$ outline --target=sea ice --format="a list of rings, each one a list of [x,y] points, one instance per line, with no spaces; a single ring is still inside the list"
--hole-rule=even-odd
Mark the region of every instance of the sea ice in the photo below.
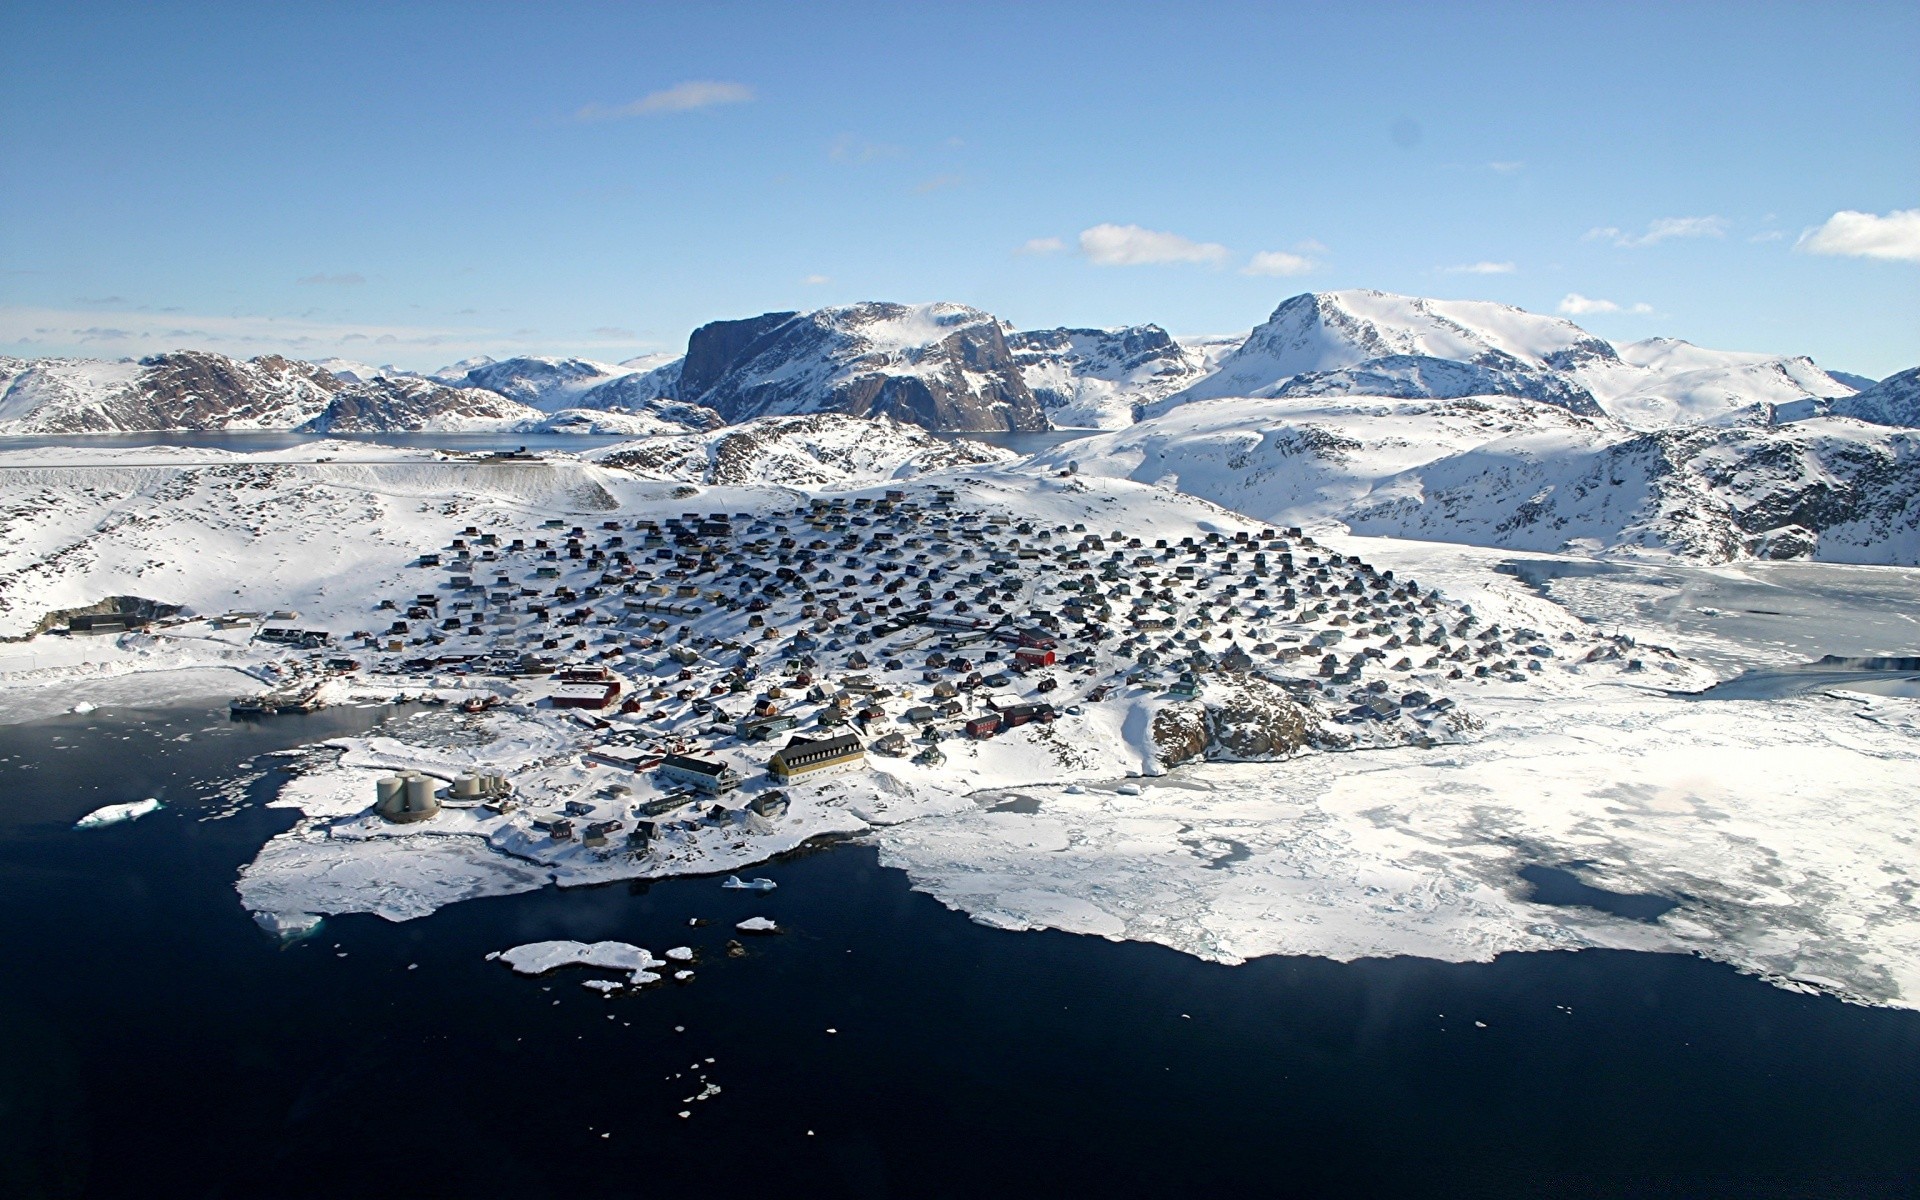
[[[736,929],[742,932],[755,933],[769,933],[778,932],[778,925],[768,917],[752,917],[737,923]]]
[[[91,829],[134,820],[158,810],[164,806],[158,799],[150,797],[136,802],[101,807],[80,818],[73,827],[80,830]]]
[[[565,966],[580,965],[636,972],[635,982],[640,982],[637,975],[662,964],[643,948],[616,941],[585,943],[568,940],[552,940],[525,944],[500,952],[500,959],[520,974],[539,975]]]

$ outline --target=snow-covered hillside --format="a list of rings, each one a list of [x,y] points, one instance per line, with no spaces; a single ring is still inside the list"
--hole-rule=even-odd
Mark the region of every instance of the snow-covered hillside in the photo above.
[[[1828,418],[1774,427],[1699,427],[1643,432],[1546,404],[1506,397],[1421,400],[1328,396],[1203,401],[1186,404],[1127,429],[1066,444],[1036,459],[1037,468],[1127,478],[1177,489],[1263,519],[1314,526],[1337,522],[1361,533],[1545,551],[1670,553],[1715,562],[1747,557],[1808,557],[1837,562],[1920,564],[1920,434]]]
[[[864,419],[836,413],[766,418],[712,432],[654,439],[611,447],[592,455],[595,461],[656,478],[704,484],[856,487],[951,467],[1003,463],[1016,458],[1011,452],[965,439],[944,440],[920,428],[884,417]]]
[[[1831,405],[1832,415],[1848,417],[1875,424],[1903,427],[1920,427],[1920,366],[1892,375],[1854,395],[1840,398]]]
[[[911,425],[824,414],[763,420],[720,432],[656,438],[608,447],[589,461],[566,455],[514,462],[338,441],[254,455],[176,446],[104,451],[83,447],[0,452],[0,639],[26,635],[50,610],[83,607],[117,594],[145,596],[210,612],[230,607],[306,605],[318,616],[363,623],[370,584],[433,543],[453,516],[531,512],[591,515],[636,502],[669,502],[687,485],[718,484],[791,499],[794,487],[855,487],[947,467],[1003,464],[1015,456],[980,443],[941,439]]]
[[[1181,390],[1207,374],[1213,366],[1203,349],[1190,349],[1153,324],[1109,330],[1065,328],[1020,332],[1007,339],[1025,382],[1056,428],[1120,429],[1133,422],[1136,408]]]

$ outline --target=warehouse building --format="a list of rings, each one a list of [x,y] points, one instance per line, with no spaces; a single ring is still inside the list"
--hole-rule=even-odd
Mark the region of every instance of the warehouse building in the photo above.
[[[865,750],[858,738],[850,734],[822,739],[812,739],[796,736],[781,750],[774,754],[768,764],[769,774],[778,781],[789,782],[820,775],[859,768],[865,765]]]

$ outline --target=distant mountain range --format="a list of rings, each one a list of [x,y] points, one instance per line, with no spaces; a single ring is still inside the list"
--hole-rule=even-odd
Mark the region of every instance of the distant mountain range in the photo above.
[[[1615,345],[1565,320],[1488,302],[1435,300],[1356,290],[1293,296],[1244,338],[1178,339],[1157,326],[1019,331],[990,314],[964,305],[869,303],[716,322],[695,329],[683,357],[656,355],[614,364],[571,358],[471,359],[426,375],[338,359],[311,363],[270,355],[244,361],[188,349],[134,361],[0,358],[0,433],[101,433],[158,430],[291,430],[322,432],[425,430],[555,430],[640,435],[705,431],[761,417],[824,413],[888,417],[935,431],[1014,431],[1064,427],[1122,429],[1196,401],[1351,396],[1443,400],[1492,395],[1535,402],[1631,430],[1774,425],[1826,415],[1897,427],[1920,424],[1920,386],[1911,370],[1879,383],[1819,368],[1808,358],[1706,350],[1670,338]]]

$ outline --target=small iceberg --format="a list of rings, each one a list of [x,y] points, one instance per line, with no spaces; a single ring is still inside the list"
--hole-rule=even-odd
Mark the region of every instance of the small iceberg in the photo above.
[[[165,807],[159,799],[150,797],[136,802],[106,806],[95,810],[80,818],[74,825],[75,830],[86,830],[134,820]]]
[[[565,940],[557,940],[525,944],[497,953],[497,959],[504,962],[516,972],[527,975],[538,975],[563,967],[577,965],[632,972],[628,982],[636,986],[658,981],[660,976],[648,969],[663,964],[643,948],[616,941],[589,943]]]
[[[758,934],[763,933],[778,933],[779,929],[776,923],[768,917],[753,917],[737,923],[736,929],[741,932]]]
[[[737,876],[730,874],[721,886],[727,889],[766,891],[774,890],[778,885],[772,880],[762,877],[757,877],[748,881],[743,881]]]
[[[323,926],[323,917],[319,914],[300,912],[284,913],[283,912],[254,912],[253,919],[261,928],[284,943],[292,943],[313,935]]]

